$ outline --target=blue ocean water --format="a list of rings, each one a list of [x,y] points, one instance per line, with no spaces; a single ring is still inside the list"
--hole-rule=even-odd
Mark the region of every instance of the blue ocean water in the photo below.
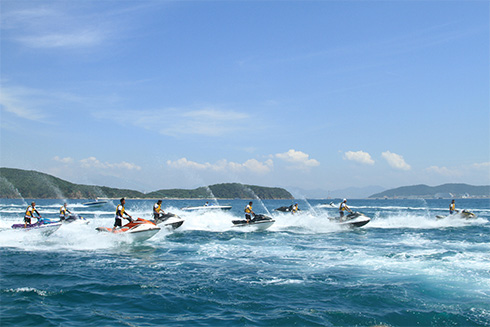
[[[294,215],[272,211],[277,207],[291,205],[291,201],[254,201],[254,212],[273,215],[277,222],[266,231],[254,232],[231,227],[231,220],[243,217],[243,209],[248,202],[244,200],[219,201],[233,206],[233,210],[214,212],[187,212],[179,209],[189,205],[202,205],[204,201],[188,200],[164,200],[164,209],[185,218],[184,224],[174,232],[163,230],[147,241],[136,243],[117,235],[96,233],[95,226],[112,226],[116,201],[99,208],[85,208],[80,200],[68,200],[68,208],[88,219],[90,224],[67,224],[48,237],[34,231],[17,231],[10,228],[13,223],[20,223],[28,201],[0,199],[0,326],[11,326],[302,326],[490,326],[490,200],[457,199],[457,208],[474,212],[479,217],[470,221],[452,218],[436,219],[436,215],[447,215],[449,200],[348,200],[348,206],[373,218],[370,223],[359,229],[344,228],[327,219],[338,214],[336,207],[320,206],[325,200],[298,200],[302,214]],[[126,209],[134,217],[149,218],[154,200],[127,200]],[[44,217],[56,218],[62,200],[36,200],[38,209]]]

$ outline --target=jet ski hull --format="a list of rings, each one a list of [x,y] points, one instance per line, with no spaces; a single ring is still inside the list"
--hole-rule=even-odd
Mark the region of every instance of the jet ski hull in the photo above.
[[[361,227],[367,224],[371,221],[371,219],[363,214],[358,212],[355,212],[343,217],[331,218],[331,220],[333,220],[340,225],[350,227]]]
[[[473,219],[478,217],[473,213],[465,210],[463,210],[463,211],[452,214],[446,216],[442,215],[438,215],[435,217],[439,219],[450,218],[469,219]]]
[[[44,235],[49,235],[53,233],[60,228],[62,224],[58,222],[46,222],[43,220],[41,220],[33,224],[27,224],[26,226],[23,224],[15,224],[11,226],[13,229],[20,230],[28,231],[33,230],[38,230]]]
[[[172,213],[167,213],[154,220],[155,224],[165,226],[166,228],[175,229],[179,228],[184,222],[184,219]]]
[[[100,232],[106,232],[119,235],[126,235],[130,237],[134,241],[139,242],[144,241],[152,237],[158,233],[162,229],[153,222],[139,218],[136,221],[130,222],[120,228],[97,227],[96,230]]]
[[[264,215],[256,215],[253,219],[252,218],[248,224],[246,220],[233,220],[232,223],[234,224],[233,227],[237,227],[250,228],[254,230],[265,230],[272,226],[273,225],[275,221],[271,218]]]

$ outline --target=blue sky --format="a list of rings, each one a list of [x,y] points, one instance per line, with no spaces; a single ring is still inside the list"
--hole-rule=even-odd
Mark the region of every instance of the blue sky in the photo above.
[[[73,182],[131,188],[146,191],[176,187],[188,188],[224,182],[327,190],[378,185],[387,188],[423,183],[430,185],[458,182],[480,185],[490,184],[490,25],[490,5],[487,1],[19,1],[1,0],[0,106],[1,110],[1,166],[42,171]]]

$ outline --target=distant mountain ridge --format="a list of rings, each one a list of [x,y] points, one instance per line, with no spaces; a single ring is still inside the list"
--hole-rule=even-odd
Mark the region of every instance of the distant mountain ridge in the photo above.
[[[485,198],[490,197],[490,185],[482,186],[476,186],[459,183],[451,183],[432,187],[424,184],[409,186],[405,186],[387,190],[382,192],[371,195],[369,198],[450,198],[473,197],[480,197]]]
[[[160,190],[148,193],[139,192],[135,190],[114,188],[102,186],[75,184],[41,172],[10,168],[0,168],[0,198],[33,198],[84,199],[91,199],[99,197],[106,198],[202,198],[229,198],[252,199],[257,197],[261,199],[293,199],[292,195],[286,190],[281,188],[256,186],[254,185],[245,185],[237,183],[228,183],[211,185],[206,187],[200,187],[192,190],[184,189],[176,189]]]

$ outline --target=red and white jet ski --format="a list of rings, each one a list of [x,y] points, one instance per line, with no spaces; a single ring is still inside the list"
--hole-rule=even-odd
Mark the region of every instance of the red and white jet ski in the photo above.
[[[134,241],[143,241],[148,239],[152,237],[160,231],[160,227],[158,227],[154,222],[144,219],[138,218],[134,220],[119,228],[97,227],[96,230],[100,232],[106,232],[123,235],[127,235],[131,236]]]

